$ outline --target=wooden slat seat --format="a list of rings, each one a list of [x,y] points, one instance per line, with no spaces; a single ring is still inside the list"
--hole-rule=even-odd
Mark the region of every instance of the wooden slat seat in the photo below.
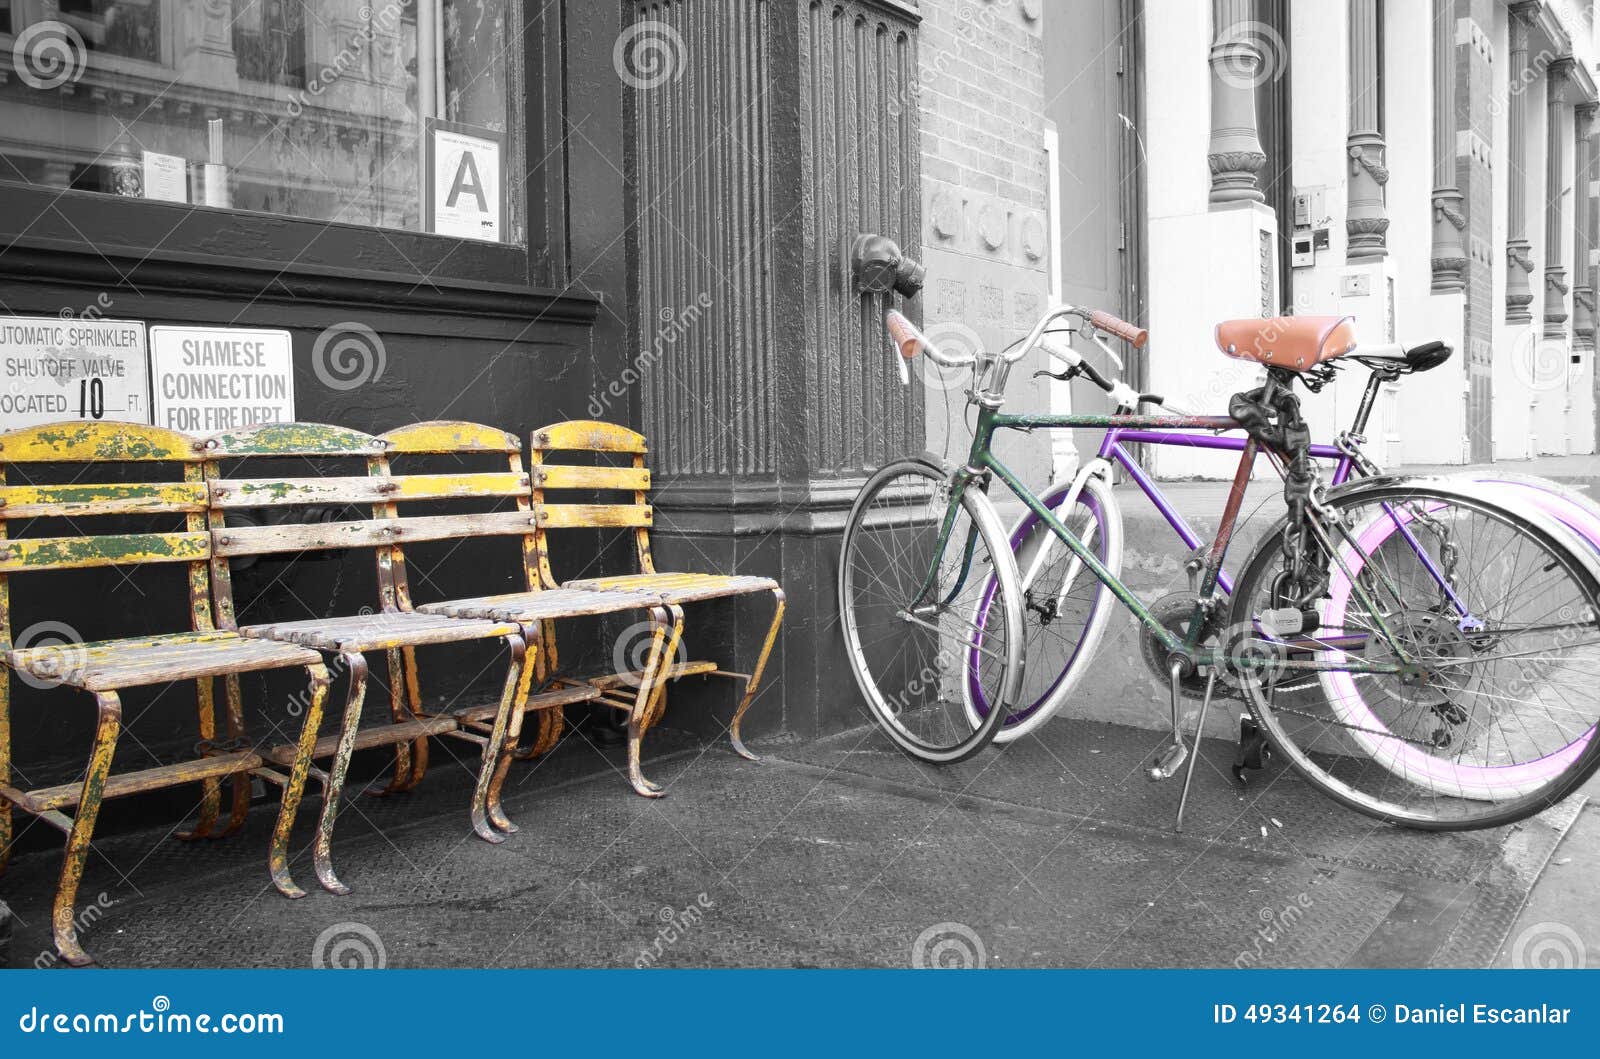
[[[572,617],[600,615],[661,606],[665,601],[660,594],[644,592],[614,592],[573,589],[551,589],[539,591],[510,593],[422,604],[417,607],[418,612],[468,618],[486,618],[527,623]]]
[[[255,752],[244,751],[214,755],[196,760],[109,776],[104,785],[102,798],[112,798],[247,772],[262,766],[263,758]],[[0,794],[19,807],[36,814],[76,806],[80,803],[83,785],[80,781],[29,791],[0,789]]]
[[[56,644],[5,652],[5,663],[39,680],[94,691],[100,691],[249,672],[263,669],[318,664],[322,659],[315,652],[290,644],[259,641],[224,632],[203,632],[76,644]]]
[[[515,622],[488,620],[471,620],[414,612],[380,612],[374,614],[344,616],[252,625],[239,629],[242,636],[288,642],[327,651],[342,652],[382,651],[397,647],[435,645],[521,634]]]
[[[386,746],[454,731],[459,726],[455,716],[435,716],[359,730],[354,738],[353,749],[360,750],[380,746]],[[271,748],[263,755],[267,761],[286,767],[294,761],[297,750],[292,743]],[[312,758],[326,758],[334,755],[338,748],[339,736],[335,734],[319,738],[314,745],[311,754]]]
[[[57,644],[8,652],[4,655],[7,664],[44,682],[100,691],[241,673],[290,665],[320,664],[320,656],[291,644],[267,644],[248,640],[235,634],[207,633],[197,639],[193,634],[176,634],[170,637],[140,637],[80,645]]]
[[[579,579],[564,583],[563,588],[585,591],[651,592],[659,594],[665,602],[680,604],[750,594],[776,591],[779,587],[777,582],[768,578],[751,575],[728,575],[682,572],[623,575],[591,579]]]

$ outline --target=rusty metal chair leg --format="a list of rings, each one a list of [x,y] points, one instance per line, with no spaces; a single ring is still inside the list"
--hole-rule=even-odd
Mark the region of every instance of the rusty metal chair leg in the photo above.
[[[516,749],[513,756],[516,761],[527,761],[536,758],[553,750],[559,741],[565,725],[565,715],[562,709],[540,710],[537,717],[538,728],[536,736],[530,745]],[[530,647],[537,646],[536,675],[541,683],[554,671],[556,658],[554,628],[554,623],[550,621],[540,621],[537,637],[529,636],[528,641]]]
[[[233,801],[229,820],[223,832],[216,837],[225,838],[237,834],[243,827],[247,819],[251,798],[251,777],[244,772],[235,776],[233,783]],[[242,696],[238,674],[228,674],[224,680],[227,724],[229,737],[237,743],[245,738],[245,732]]]
[[[12,781],[11,768],[10,687],[9,672],[0,672],[0,785],[10,786]],[[0,796],[0,873],[4,872],[11,855],[14,835],[13,810],[11,803]]]
[[[786,606],[786,597],[782,589],[774,589],[775,611],[767,636],[756,664],[746,684],[744,695],[734,714],[730,727],[730,742],[736,753],[747,760],[759,761],[760,757],[747,749],[741,738],[741,723],[754,698],[779,633]]]
[[[116,691],[95,692],[98,711],[98,721],[93,747],[84,780],[80,802],[68,836],[52,918],[54,938],[58,953],[72,966],[86,966],[94,962],[78,943],[75,921],[75,901],[89,851],[94,828],[103,797],[121,724],[121,705]]]
[[[394,646],[385,651],[386,658],[391,718],[394,723],[402,723],[409,719],[404,697],[404,673],[400,649]],[[395,758],[393,772],[387,786],[368,792],[376,796],[384,796],[409,790],[413,784],[413,772],[412,743],[404,741],[394,745],[393,750]]]
[[[202,796],[197,823],[192,830],[178,832],[175,837],[184,841],[193,841],[212,838],[220,814],[221,798],[221,780],[218,776],[202,780]],[[211,745],[216,737],[214,698],[214,682],[212,678],[202,677],[195,680],[197,697],[199,737],[207,745]]]
[[[415,648],[408,646],[401,649],[408,711],[411,717],[421,716],[421,706],[420,683]],[[428,737],[422,736],[412,742],[411,748],[412,764],[411,778],[403,790],[408,791],[414,789],[422,782],[430,763],[430,747]]]
[[[487,791],[486,807],[490,822],[499,830],[508,834],[517,832],[519,828],[504,811],[502,799],[503,789],[511,763],[517,756],[519,743],[538,652],[537,639],[529,638],[524,626],[525,655],[516,692],[516,702],[504,743],[494,764],[493,775]]]
[[[526,700],[518,697],[526,660],[526,646],[522,634],[510,634],[504,638],[510,649],[510,665],[490,734],[484,746],[481,764],[472,800],[471,817],[474,831],[483,840],[496,844],[506,841],[497,825],[491,826],[488,810],[488,798],[492,783],[500,765],[502,748],[506,745],[507,732],[514,712],[519,729],[521,709]],[[506,824],[512,823],[501,812]],[[513,824],[508,830],[516,830]]]
[[[279,892],[292,899],[306,897],[306,892],[295,883],[290,875],[288,848],[292,830],[311,767],[314,747],[318,737],[325,700],[331,680],[325,664],[307,666],[311,694],[296,749],[296,755],[288,781],[282,793],[280,808],[269,852],[269,871],[274,885]]]
[[[334,872],[331,860],[331,839],[341,794],[360,721],[369,669],[364,658],[358,651],[341,654],[349,673],[350,682],[340,736],[326,789],[313,850],[313,860],[317,876],[323,887],[333,893],[342,895],[350,893],[350,888],[340,882]]]
[[[651,611],[655,622],[650,653],[641,678],[633,709],[629,712],[627,747],[629,780],[635,791],[643,797],[656,798],[666,796],[662,787],[644,776],[642,770],[642,741],[655,701],[664,689],[666,669],[675,656],[683,631],[683,613],[681,607],[669,606]]]

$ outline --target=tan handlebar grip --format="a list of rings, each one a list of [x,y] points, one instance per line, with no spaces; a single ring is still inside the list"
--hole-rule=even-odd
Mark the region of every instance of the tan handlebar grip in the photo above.
[[[896,311],[890,311],[886,316],[886,325],[892,339],[901,356],[906,360],[914,359],[922,350],[922,339],[919,333],[907,318]]]
[[[1148,340],[1148,330],[1129,323],[1107,312],[1096,310],[1089,313],[1089,321],[1091,325],[1100,330],[1124,339],[1135,348],[1142,348]]]

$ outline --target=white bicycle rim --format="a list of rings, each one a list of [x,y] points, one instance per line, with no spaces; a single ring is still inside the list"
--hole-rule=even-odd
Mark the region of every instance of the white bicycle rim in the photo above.
[[[1098,650],[1114,608],[1108,587],[1102,582],[1098,588],[1089,621],[1072,659],[1044,701],[1025,720],[1003,726],[993,739],[996,744],[1006,744],[1032,733],[1049,720],[1068,699],[1089,668]],[[1102,477],[1094,472],[1092,463],[1081,470],[1073,485],[1047,493],[1042,499],[1054,511],[1071,488],[1090,493],[1104,516],[1100,526],[1106,546],[1105,565],[1110,572],[1120,577],[1123,548],[1123,529],[1120,511],[1113,493]],[[969,684],[963,682],[964,705],[970,724],[977,725],[981,719],[971,696]],[[1006,540],[1013,543],[1033,513],[1025,510],[1008,531]],[[1075,563],[1078,577],[1094,578],[1081,563]],[[1048,547],[1066,547],[1052,535],[1047,542]],[[1019,577],[1026,573],[1019,568]]]

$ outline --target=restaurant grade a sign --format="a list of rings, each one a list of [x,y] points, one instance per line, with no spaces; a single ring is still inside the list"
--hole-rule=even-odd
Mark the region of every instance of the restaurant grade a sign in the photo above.
[[[150,422],[150,395],[145,326],[143,322],[69,316],[65,317],[0,317],[0,367],[4,373],[4,385],[0,392],[0,429],[15,429],[74,419]]]

